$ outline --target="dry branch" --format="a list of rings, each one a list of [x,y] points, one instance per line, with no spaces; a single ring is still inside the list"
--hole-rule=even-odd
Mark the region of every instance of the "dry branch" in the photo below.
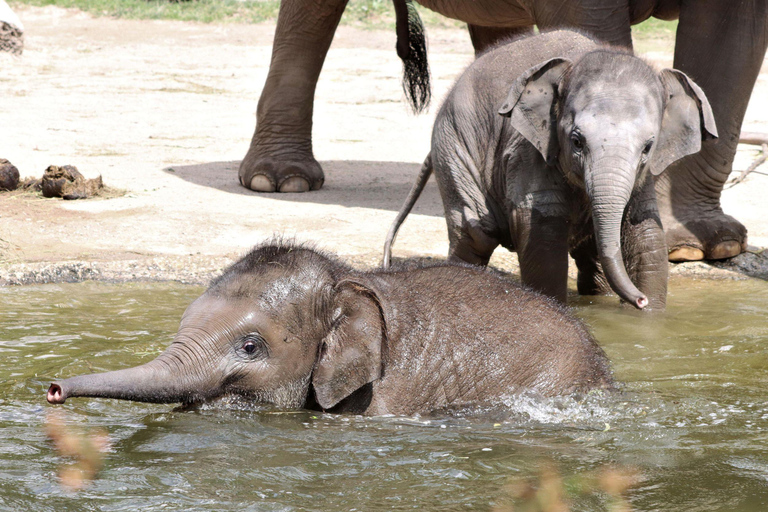
[[[739,140],[739,143],[743,144],[760,145],[764,145],[768,144],[768,134],[764,133],[754,132],[741,132]]]
[[[729,181],[729,188],[743,181],[750,173],[754,172],[756,168],[763,164],[768,158],[768,134],[765,134],[753,132],[742,132],[739,142],[746,144],[752,144],[761,145],[761,154],[743,171],[736,177]]]

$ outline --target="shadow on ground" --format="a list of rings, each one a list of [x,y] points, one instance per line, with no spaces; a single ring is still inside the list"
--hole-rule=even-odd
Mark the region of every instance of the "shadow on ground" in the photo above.
[[[257,193],[240,186],[237,177],[239,161],[232,161],[168,167],[165,172],[197,185],[214,188],[227,193],[265,197],[285,202],[286,207],[297,202],[357,207],[393,211],[400,209],[420,169],[420,164],[400,162],[349,161],[329,161],[321,162],[326,174],[325,186],[319,191],[301,194],[273,194]],[[730,260],[719,262],[693,262],[674,265],[671,273],[683,272],[688,275],[708,275],[716,278],[720,269],[768,281],[768,250],[745,253]],[[435,180],[431,178],[413,211],[418,214],[439,217],[444,216],[442,204]],[[510,254],[501,249],[500,254]],[[674,270],[678,266],[686,268]],[[721,277],[731,277],[726,273]]]
[[[288,203],[305,202],[320,204],[335,204],[347,207],[359,207],[395,211],[400,209],[412,186],[422,164],[398,162],[348,161],[329,161],[321,162],[326,175],[325,184],[321,190],[308,193],[293,194],[257,193],[240,186],[238,179],[239,160],[229,162],[212,162],[203,164],[170,166],[163,171],[192,183],[235,194],[260,196],[284,201]],[[436,183],[432,177],[425,188],[413,211],[418,214],[443,217],[444,212]]]

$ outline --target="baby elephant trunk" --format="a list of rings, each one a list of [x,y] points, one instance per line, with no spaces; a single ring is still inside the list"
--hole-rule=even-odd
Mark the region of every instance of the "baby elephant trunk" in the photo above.
[[[594,167],[600,169],[599,173],[587,172],[585,178],[586,191],[591,201],[594,227],[599,257],[606,279],[613,290],[625,301],[640,309],[648,305],[647,296],[637,289],[628,276],[623,260],[621,249],[621,232],[622,218],[634,186],[635,172],[624,169],[612,169],[603,165]]]
[[[79,376],[52,383],[47,393],[47,402],[54,404],[62,404],[69,397],[99,397],[158,403],[190,403],[200,400],[200,391],[203,387],[194,383],[187,375],[182,375],[175,367],[159,362],[157,359],[149,363],[129,369]]]

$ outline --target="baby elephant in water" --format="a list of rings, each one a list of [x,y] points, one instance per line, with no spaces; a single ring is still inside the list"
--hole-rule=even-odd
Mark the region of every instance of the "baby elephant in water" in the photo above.
[[[666,298],[668,254],[656,203],[653,175],[658,175],[673,162],[700,149],[703,140],[717,137],[712,111],[701,89],[680,71],[667,69],[657,72],[625,50],[607,48],[575,31],[556,31],[518,40],[493,49],[476,60],[460,77],[437,115],[432,136],[431,152],[412,191],[389,234],[385,248],[385,267],[395,234],[434,169],[443,201],[450,240],[450,258],[485,265],[498,244],[518,253],[523,283],[563,301],[566,297],[569,250],[579,268],[578,287],[581,294],[604,293],[609,287],[634,307],[664,308]]]
[[[75,377],[51,384],[46,399],[57,405],[74,396],[114,398],[150,402],[191,404],[233,395],[258,403],[287,408],[309,408],[371,415],[424,413],[443,408],[498,403],[500,398],[526,390],[546,396],[613,388],[609,362],[584,325],[553,300],[517,286],[491,271],[477,267],[445,265],[361,272],[311,248],[289,243],[273,243],[256,248],[224,272],[185,312],[173,343],[157,359],[135,368]]]

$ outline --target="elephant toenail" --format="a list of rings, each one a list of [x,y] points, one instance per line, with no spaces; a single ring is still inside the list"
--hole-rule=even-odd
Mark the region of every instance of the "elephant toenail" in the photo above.
[[[670,251],[668,258],[670,262],[698,261],[704,259],[704,255],[703,251],[697,248],[684,246]]]
[[[306,192],[310,190],[310,185],[308,181],[302,177],[296,176],[292,176],[283,181],[278,190],[283,193],[297,193]]]
[[[708,258],[717,260],[730,258],[736,256],[741,253],[742,247],[739,242],[731,240],[732,241],[725,241],[718,244],[713,248]]]
[[[251,180],[250,185],[250,189],[254,191],[261,192],[275,192],[275,187],[270,179],[263,175],[255,175]]]

